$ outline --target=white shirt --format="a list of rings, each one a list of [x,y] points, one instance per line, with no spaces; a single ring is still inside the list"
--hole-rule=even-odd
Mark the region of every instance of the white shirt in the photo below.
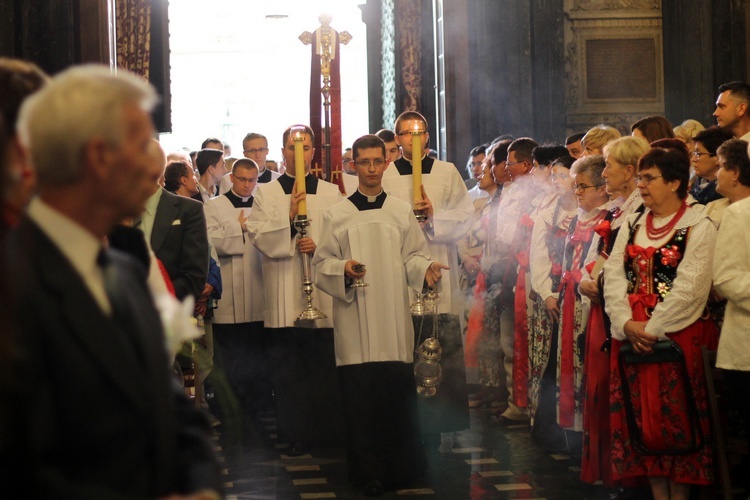
[[[748,228],[750,224],[750,198],[746,198],[730,204],[724,211],[716,243],[713,267],[714,285],[717,291],[728,300],[719,342],[717,357],[717,366],[724,369],[750,371],[750,315],[750,232]]]
[[[105,290],[103,273],[96,261],[99,253],[102,248],[102,242],[90,232],[71,219],[54,209],[36,196],[30,203],[27,214],[53,242],[67,259],[79,275],[97,303],[105,314],[111,314],[111,306]]]
[[[664,339],[666,333],[676,332],[690,325],[699,319],[704,310],[711,287],[712,265],[717,232],[712,222],[705,215],[702,208],[688,208],[671,233],[656,241],[648,240],[643,229],[648,211],[634,225],[638,227],[635,239],[635,243],[644,248],[651,246],[657,248],[671,238],[676,230],[693,226],[671,290],[655,308],[645,328],[647,333]],[[624,221],[609,259],[605,265],[605,282],[604,291],[606,312],[610,317],[613,338],[625,341],[624,324],[632,318],[632,311],[627,298],[628,281],[624,269],[625,249],[628,243],[630,225],[637,218],[637,214],[632,214]]]
[[[161,197],[163,188],[159,187],[155,193],[148,199],[145,206],[145,210],[141,218],[141,228],[144,234],[146,241],[150,243],[155,217],[160,199]]]

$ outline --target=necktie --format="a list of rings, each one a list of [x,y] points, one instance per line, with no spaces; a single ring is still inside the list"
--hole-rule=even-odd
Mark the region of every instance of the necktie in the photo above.
[[[140,361],[142,361],[137,344],[138,333],[135,329],[137,328],[125,294],[127,290],[123,290],[118,278],[118,270],[107,250],[102,248],[97,256],[97,263],[100,267],[102,271],[106,293],[111,305],[112,311],[111,320],[122,330],[124,343]]]

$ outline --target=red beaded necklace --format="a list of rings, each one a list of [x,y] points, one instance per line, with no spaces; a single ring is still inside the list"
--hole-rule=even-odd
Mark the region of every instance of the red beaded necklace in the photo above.
[[[648,213],[646,219],[646,229],[648,237],[653,240],[659,240],[671,232],[681,218],[685,213],[688,207],[686,203],[683,203],[679,210],[675,214],[671,220],[665,225],[657,229],[653,224],[654,215],[652,211]]]

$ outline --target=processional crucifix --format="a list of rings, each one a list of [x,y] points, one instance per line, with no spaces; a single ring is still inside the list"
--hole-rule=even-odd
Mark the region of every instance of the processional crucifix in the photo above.
[[[323,14],[318,18],[322,25],[313,33],[303,32],[298,38],[306,45],[312,45],[310,100],[310,125],[316,134],[316,151],[313,165],[324,165],[323,178],[342,187],[341,170],[342,157],[341,124],[341,98],[339,53],[340,43],[347,44],[353,38],[347,31],[338,32],[330,26],[332,16]],[[323,143],[321,148],[321,95],[322,97],[323,129]]]

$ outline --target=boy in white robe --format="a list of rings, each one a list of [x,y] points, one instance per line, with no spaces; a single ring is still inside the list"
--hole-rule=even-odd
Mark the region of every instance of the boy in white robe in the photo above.
[[[424,282],[434,287],[446,266],[429,260],[426,242],[413,214],[411,205],[386,194],[382,189],[381,180],[385,166],[385,145],[376,135],[366,135],[354,142],[352,166],[357,172],[360,186],[356,192],[324,213],[323,229],[313,261],[317,286],[334,297],[334,332],[337,362],[346,418],[348,459],[351,477],[362,482],[367,496],[382,495],[385,488],[404,486],[423,475],[425,463],[421,445],[416,405],[416,390],[413,373],[414,335],[409,308],[409,286],[422,289]],[[352,287],[357,279],[365,280],[367,287]],[[365,271],[357,267],[362,264],[366,266]]]
[[[261,256],[252,244],[247,233],[246,221],[252,210],[254,199],[252,194],[259,177],[257,164],[252,159],[242,158],[235,162],[229,175],[231,188],[223,194],[206,202],[204,206],[209,239],[216,250],[221,268],[222,283],[224,288],[222,298],[214,311],[213,330],[217,361],[241,407],[249,411],[267,409],[270,404],[271,390],[268,372],[270,368],[263,327],[263,313],[264,309]]]
[[[305,125],[303,145],[306,174],[304,192],[295,188],[295,155],[291,127],[284,132],[282,153],[286,166],[286,172],[274,181],[260,185],[255,189],[253,210],[246,224],[251,241],[262,254],[262,267],[265,300],[264,309],[264,325],[268,332],[273,367],[272,380],[279,438],[290,443],[289,454],[302,455],[310,446],[336,444],[342,440],[343,424],[340,409],[340,397],[335,366],[332,324],[331,297],[315,289],[312,294],[313,305],[328,317],[302,328],[294,323],[307,304],[302,286],[302,253],[313,254],[320,234],[323,211],[342,199],[338,186],[319,179],[310,173],[311,162],[314,154],[314,133]],[[307,236],[301,239],[293,224],[301,200],[306,200],[308,221]]]

